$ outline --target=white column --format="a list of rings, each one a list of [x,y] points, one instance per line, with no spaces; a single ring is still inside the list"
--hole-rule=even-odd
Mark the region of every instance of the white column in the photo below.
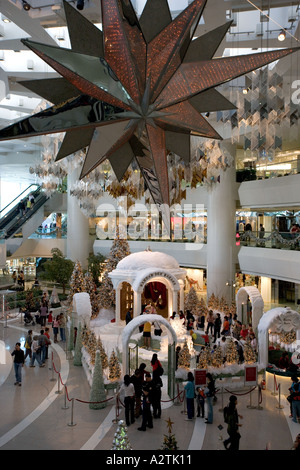
[[[68,176],[68,204],[67,208],[68,212],[67,227],[67,257],[73,261],[79,261],[85,270],[87,267],[87,259],[92,249],[92,241],[89,237],[89,221],[87,216],[85,216],[80,208],[79,203],[76,197],[70,195],[70,189],[79,179],[80,169],[78,168],[71,171]]]
[[[120,319],[121,313],[121,294],[122,282],[115,290],[115,321],[117,326],[120,322],[122,320]]]
[[[180,283],[180,291],[179,296],[180,294],[180,300],[179,304],[180,306],[180,310],[184,311],[184,284],[182,283]],[[176,308],[175,310],[178,314],[179,312],[178,313]]]
[[[134,318],[140,315],[141,311],[141,293],[134,291],[133,304],[133,318]]]
[[[172,293],[172,306],[169,307],[169,319],[173,312],[174,311],[178,312],[177,311],[177,307],[178,295],[178,291],[173,290]]]
[[[271,286],[272,282],[271,278],[267,277],[261,277],[261,294],[265,303],[271,303]]]
[[[232,284],[235,278],[235,259],[236,255],[235,236],[236,198],[235,163],[233,163],[232,167],[221,173],[220,178],[220,183],[214,183],[212,187],[208,190],[207,207],[207,294],[208,298],[213,293],[220,298],[223,296],[230,302],[232,298],[232,287],[226,286],[226,282]]]

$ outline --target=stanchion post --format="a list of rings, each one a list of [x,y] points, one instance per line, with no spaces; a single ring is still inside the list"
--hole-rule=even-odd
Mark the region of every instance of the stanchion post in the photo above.
[[[62,406],[62,409],[68,409],[69,407],[67,404],[67,390],[65,384],[64,386],[64,392],[65,390],[64,397],[64,406]]]
[[[259,401],[259,399],[261,391],[261,387],[259,385],[258,387],[258,404],[256,408],[256,409],[261,410],[263,410],[263,408],[264,407],[260,406]]]
[[[276,396],[277,395],[276,388],[276,384],[275,386],[276,382],[276,378],[275,374],[273,375],[274,381],[274,391],[272,392],[271,393],[272,396]]]
[[[52,376],[50,380],[51,381],[56,381],[55,377],[54,376],[54,369],[53,358],[53,354],[52,352],[51,361],[51,368],[50,368],[52,372],[51,376],[52,374]]]
[[[58,389],[55,393],[55,394],[59,394],[63,393],[60,389],[60,377],[58,374]]]
[[[174,399],[174,406],[179,406],[181,405],[180,398],[180,394],[181,392],[179,390],[179,385],[177,382],[177,396],[175,401]]]
[[[112,421],[113,423],[117,423],[118,421],[118,409],[119,405],[118,394],[116,394],[116,398],[115,402],[116,400],[115,407],[115,417]]]
[[[279,382],[278,387],[279,392],[279,396],[278,400],[279,400],[278,406],[275,407],[278,409],[282,409],[284,408],[282,404],[281,406],[281,385]]]
[[[71,413],[71,422],[67,424],[69,425],[67,426],[75,426],[76,424],[76,422],[75,424],[73,420],[74,414],[74,398],[72,398]]]

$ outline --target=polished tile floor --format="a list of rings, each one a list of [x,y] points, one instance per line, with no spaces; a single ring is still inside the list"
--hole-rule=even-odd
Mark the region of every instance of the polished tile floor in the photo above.
[[[15,380],[11,354],[16,342],[24,339],[28,329],[18,320],[8,320],[7,325],[0,321],[0,397],[1,409],[0,432],[0,450],[110,450],[117,427],[116,421],[124,418],[124,407],[117,411],[113,399],[107,401],[107,406],[100,410],[91,410],[88,405],[90,390],[83,368],[75,366],[64,350],[64,342],[51,345],[46,368],[30,368],[28,358],[22,372],[22,387],[14,386]],[[175,406],[167,395],[165,384],[162,400],[162,418],[154,420],[154,427],[144,432],[137,431],[141,418],[128,427],[128,437],[133,450],[159,450],[163,443],[164,435],[168,433],[166,420],[170,418],[173,423],[172,431],[176,438],[179,450],[224,450],[223,441],[227,436],[226,428],[221,410],[222,404],[226,404],[229,395],[226,390],[214,406],[214,423],[207,426],[202,418],[197,418],[191,422],[185,420],[185,405],[179,401]],[[284,396],[281,401],[282,409],[278,407],[278,397],[266,390],[262,392],[261,403],[255,390],[250,397],[249,389],[233,390],[238,397],[238,410],[243,417],[241,431],[240,450],[290,450],[296,436],[300,431],[300,424],[293,423],[289,417],[289,406]]]

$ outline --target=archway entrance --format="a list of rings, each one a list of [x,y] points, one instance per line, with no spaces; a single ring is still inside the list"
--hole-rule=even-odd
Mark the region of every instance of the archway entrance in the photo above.
[[[177,342],[177,338],[175,330],[172,327],[167,320],[160,315],[154,314],[147,314],[135,318],[128,323],[124,329],[122,333],[122,361],[123,375],[130,374],[130,362],[129,345],[131,336],[136,328],[147,321],[151,322],[157,321],[166,327],[168,338],[168,349],[167,370],[165,370],[165,374],[167,371],[168,381],[168,393],[170,398],[174,398],[175,394],[175,347]]]
[[[252,286],[246,286],[239,289],[236,296],[236,300],[237,312],[238,320],[245,324],[251,323],[254,329],[256,329],[264,311],[264,304],[263,299],[259,291],[256,287]]]
[[[164,283],[156,281],[157,282],[150,282],[145,285],[142,295],[142,312],[147,304],[149,306],[149,302],[155,307],[156,313],[160,315],[165,318],[168,318],[168,291],[167,287]]]

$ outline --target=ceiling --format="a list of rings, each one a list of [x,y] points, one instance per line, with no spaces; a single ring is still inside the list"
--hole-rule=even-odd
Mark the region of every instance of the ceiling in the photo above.
[[[69,48],[70,46],[62,2],[61,0],[26,0],[31,7],[27,12],[23,7],[23,0],[0,0],[0,129],[11,123],[37,111],[41,103],[41,98],[19,85],[22,80],[57,77],[57,73],[23,45],[21,39],[30,38],[34,41]],[[196,33],[197,37],[232,19],[233,23],[218,51],[217,56],[247,53],[253,50],[270,49],[300,46],[299,20],[300,10],[299,1],[277,0],[208,0]],[[29,181],[33,179],[28,170],[30,164],[39,161],[41,149],[41,137],[0,142],[0,164],[1,178],[6,179],[19,177]],[[299,76],[298,70],[299,52],[293,55],[293,61],[289,58],[283,59],[277,64],[278,70],[285,73],[287,87]],[[101,13],[100,0],[85,0],[82,14],[90,21],[101,27]],[[174,17],[191,2],[187,0],[169,0],[170,11]],[[147,0],[131,0],[139,16]],[[278,42],[278,33],[283,27],[286,31],[286,41]],[[76,8],[77,0],[67,0]]]

